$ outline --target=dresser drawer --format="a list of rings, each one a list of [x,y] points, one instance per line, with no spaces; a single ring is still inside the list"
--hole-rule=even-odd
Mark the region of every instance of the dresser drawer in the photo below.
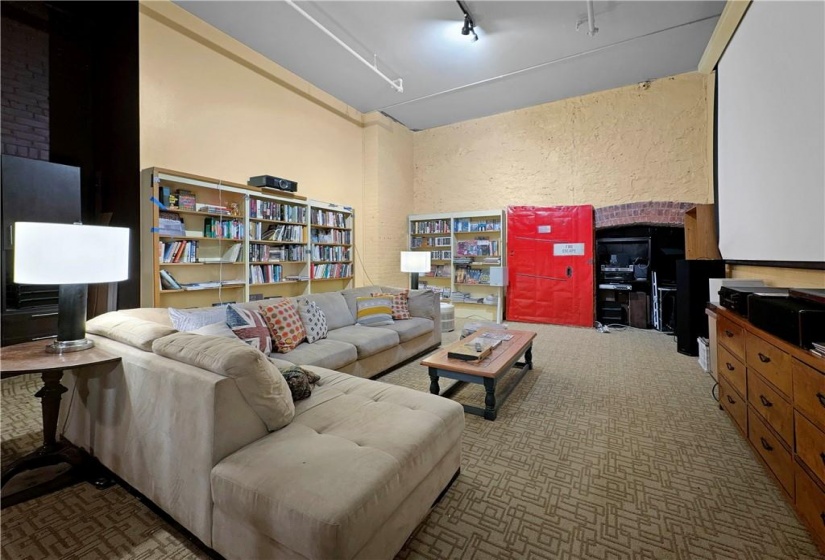
[[[811,421],[821,429],[825,430],[825,374],[793,358],[792,364],[794,399],[795,407],[805,415],[807,419]]]
[[[770,426],[785,442],[790,449],[793,445],[793,422],[794,422],[792,405],[787,401],[754,371],[748,370],[748,401],[753,409],[757,411]]]
[[[746,363],[749,369],[755,369],[770,383],[790,399],[793,385],[790,358],[786,353],[750,332],[746,332],[746,352],[747,358]]]
[[[818,477],[825,484],[825,434],[798,412],[795,415],[796,439],[796,452],[798,456]]]
[[[717,321],[717,339],[719,343],[723,345],[739,359],[745,361],[745,351],[744,328],[722,316],[718,316]]]
[[[747,404],[746,400],[733,390],[728,382],[724,377],[720,377],[719,382],[719,394],[720,404],[731,417],[744,435],[747,436]]]
[[[767,464],[784,489],[793,499],[794,495],[794,476],[792,455],[781,445],[780,441],[769,429],[763,420],[753,409],[749,407],[748,414],[749,441]]]
[[[798,464],[795,467],[796,499],[796,508],[802,518],[805,520],[809,527],[821,542],[825,543],[825,494]]]
[[[717,360],[719,371],[722,377],[726,379],[734,389],[735,389],[743,396],[747,395],[746,386],[746,369],[744,363],[736,358],[729,350],[722,346],[719,346]]]

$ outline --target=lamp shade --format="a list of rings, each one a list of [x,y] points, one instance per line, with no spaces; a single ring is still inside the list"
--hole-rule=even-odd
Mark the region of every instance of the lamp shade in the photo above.
[[[121,281],[128,278],[129,228],[123,228],[67,224],[16,222],[14,232],[14,282],[28,284],[85,284]]]
[[[423,273],[430,272],[431,268],[430,261],[431,256],[429,252],[419,251],[405,251],[401,253],[401,272],[416,273]]]

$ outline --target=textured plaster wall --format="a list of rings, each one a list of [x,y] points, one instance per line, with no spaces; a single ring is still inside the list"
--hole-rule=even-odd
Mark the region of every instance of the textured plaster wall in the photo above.
[[[409,276],[400,272],[400,252],[406,249],[408,241],[406,232],[407,216],[411,211],[413,200],[413,133],[405,127],[381,115],[372,114],[367,117],[364,131],[365,165],[364,211],[360,217],[364,223],[365,243],[358,244],[359,270],[363,264],[366,273],[361,278],[364,284],[372,283],[395,286],[407,286]]]
[[[653,81],[646,88],[634,85],[419,132],[414,136],[414,213],[469,210],[511,205],[548,205],[591,204],[597,207],[631,202],[654,201],[680,201],[702,203],[712,201],[712,189],[707,172],[708,115],[706,77],[696,72]]]

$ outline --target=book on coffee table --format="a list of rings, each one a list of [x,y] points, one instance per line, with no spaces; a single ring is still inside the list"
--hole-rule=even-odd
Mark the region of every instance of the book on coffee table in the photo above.
[[[485,344],[481,343],[477,344],[469,343],[448,352],[447,358],[457,359],[465,361],[480,361],[490,355],[494,346],[490,344]]]

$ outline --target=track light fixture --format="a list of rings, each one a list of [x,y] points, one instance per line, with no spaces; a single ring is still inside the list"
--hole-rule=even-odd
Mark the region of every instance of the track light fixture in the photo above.
[[[473,37],[472,41],[478,41],[478,36],[475,31],[475,25],[473,20],[469,12],[464,4],[460,0],[456,0],[458,4],[464,15],[464,22],[462,27],[461,34],[465,36],[472,35]]]

